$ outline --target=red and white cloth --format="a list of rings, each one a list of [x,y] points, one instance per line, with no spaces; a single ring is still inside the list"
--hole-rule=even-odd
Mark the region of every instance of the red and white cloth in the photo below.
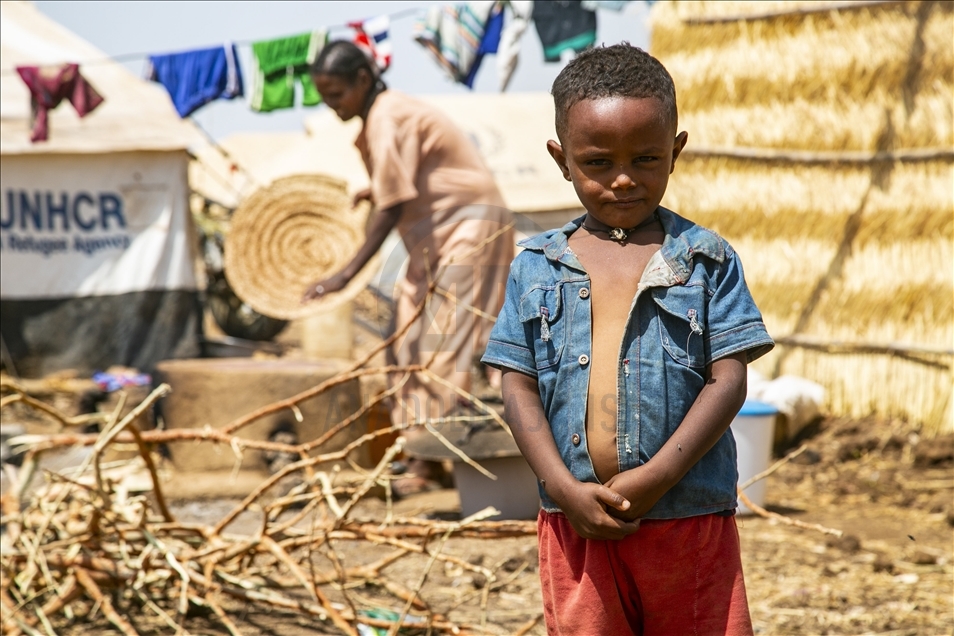
[[[353,38],[353,42],[371,55],[381,72],[387,70],[391,62],[392,50],[392,45],[389,38],[390,19],[388,15],[382,15],[362,21],[351,22],[347,25],[357,31]]]

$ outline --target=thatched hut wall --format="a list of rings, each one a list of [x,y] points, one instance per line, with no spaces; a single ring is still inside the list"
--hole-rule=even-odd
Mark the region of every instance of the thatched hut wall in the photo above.
[[[954,2],[658,2],[653,8],[651,50],[668,68],[676,82],[681,130],[689,131],[689,144],[671,180],[664,204],[725,236],[742,255],[751,289],[779,346],[756,366],[770,375],[796,374],[826,385],[831,413],[905,417],[936,431],[953,427],[951,394],[954,351]]]

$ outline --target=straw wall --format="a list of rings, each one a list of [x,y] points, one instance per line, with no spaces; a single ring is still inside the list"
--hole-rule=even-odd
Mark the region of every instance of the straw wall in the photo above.
[[[725,236],[741,254],[748,281],[772,334],[784,343],[756,365],[769,375],[796,374],[826,385],[830,411],[836,414],[898,416],[922,423],[928,432],[952,428],[952,370],[954,338],[954,2],[658,2],[652,9],[652,52],[666,65],[676,82],[681,130],[689,131],[689,144],[672,177],[664,204]]]

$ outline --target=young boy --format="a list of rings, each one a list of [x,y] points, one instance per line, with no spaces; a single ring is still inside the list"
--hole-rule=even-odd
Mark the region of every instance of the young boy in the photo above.
[[[687,133],[677,133],[676,93],[670,75],[658,61],[638,48],[623,44],[586,51],[566,66],[553,83],[558,143],[550,140],[547,147],[566,179],[572,182],[587,215],[562,227],[522,241],[523,252],[513,261],[505,302],[482,361],[502,368],[506,415],[517,443],[539,480],[543,508],[538,519],[541,581],[546,621],[550,634],[752,634],[735,521],[737,468],[735,443],[728,427],[746,397],[746,364],[774,347],[747,288],[737,255],[721,237],[659,206]]]

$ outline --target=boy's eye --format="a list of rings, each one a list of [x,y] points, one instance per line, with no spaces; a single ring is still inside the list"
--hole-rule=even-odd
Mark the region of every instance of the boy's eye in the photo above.
[[[639,163],[645,163],[657,160],[658,158],[654,156],[641,156],[636,158],[636,162]]]

